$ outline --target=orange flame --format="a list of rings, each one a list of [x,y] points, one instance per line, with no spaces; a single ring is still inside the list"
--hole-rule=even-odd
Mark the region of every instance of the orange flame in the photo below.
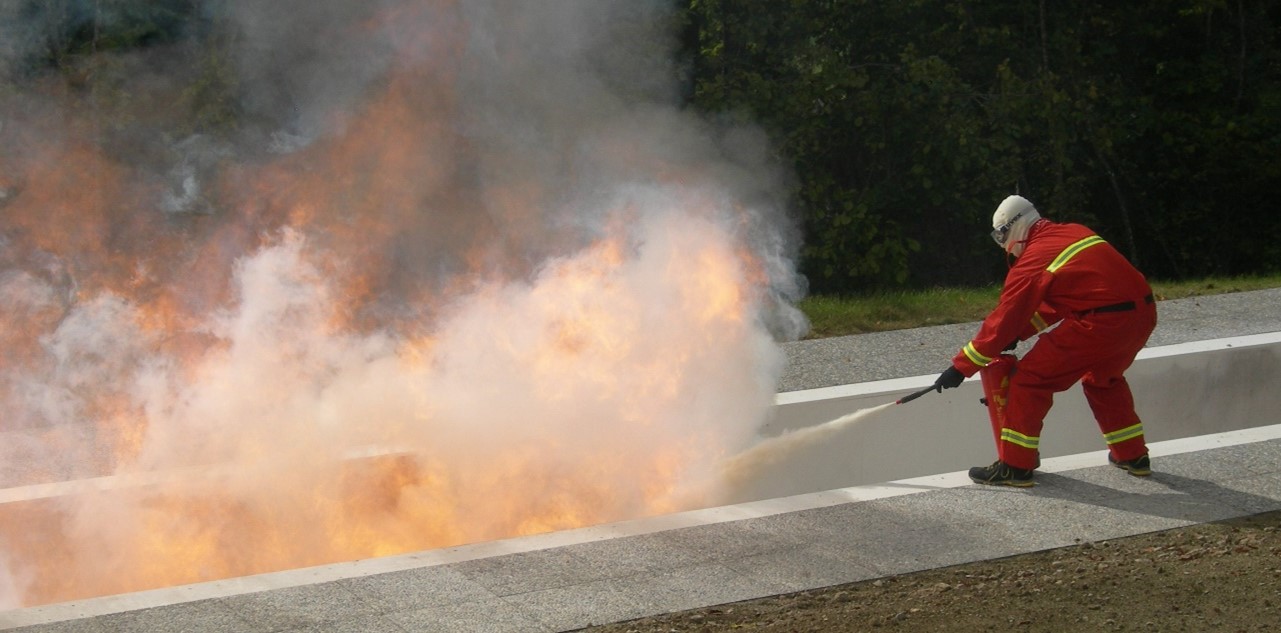
[[[4,375],[40,377],[0,381],[0,394],[11,414],[0,427],[13,468],[0,474],[0,537],[22,605],[36,605],[577,527],[688,508],[715,483],[714,460],[743,446],[772,399],[772,385],[759,369],[765,334],[754,318],[766,280],[761,265],[735,232],[735,213],[701,196],[666,169],[656,196],[624,192],[592,213],[597,222],[548,222],[559,193],[530,173],[484,182],[467,170],[479,149],[452,123],[459,115],[452,70],[405,62],[331,134],[276,159],[220,165],[214,214],[166,214],[152,209],[158,188],[154,176],[92,144],[49,135],[60,123],[23,119],[11,147],[40,148],[20,156],[0,149],[0,341]],[[419,60],[458,56],[459,38],[437,37],[411,43]]]

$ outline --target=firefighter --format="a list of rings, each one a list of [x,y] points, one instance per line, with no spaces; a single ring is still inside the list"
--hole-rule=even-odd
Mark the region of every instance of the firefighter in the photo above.
[[[1044,418],[1051,407],[1053,395],[1079,382],[1109,449],[1109,462],[1135,476],[1149,476],[1151,468],[1141,421],[1136,413],[1130,388],[1123,375],[1154,329],[1157,319],[1153,294],[1144,276],[1107,242],[1083,225],[1045,220],[1030,201],[1015,194],[1004,199],[994,213],[992,237],[1013,260],[995,309],[984,319],[975,337],[956,354],[951,364],[935,381],[936,390],[953,388],[1023,340],[1037,335],[1037,341],[1018,363],[1010,382],[1004,422],[998,443],[998,460],[990,465],[971,468],[968,475],[976,484],[1033,486],[1033,470],[1039,466],[1039,443]]]

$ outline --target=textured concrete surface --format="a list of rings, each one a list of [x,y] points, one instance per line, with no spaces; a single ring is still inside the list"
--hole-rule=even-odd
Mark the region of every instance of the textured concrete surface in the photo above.
[[[941,393],[932,392],[903,406],[876,408],[930,385],[937,375],[931,374],[779,393],[776,407],[759,432],[781,449],[736,472],[720,503],[737,503],[966,469],[995,459],[994,443],[980,379],[976,377]],[[1281,392],[1265,387],[1281,383],[1281,332],[1273,332],[1144,348],[1127,374],[1149,443],[1254,427],[1278,422],[1258,412],[1281,410]],[[1055,395],[1053,408],[1046,417],[1040,452],[1042,459],[1093,451],[1103,447],[1097,424],[1080,387]],[[869,408],[875,412],[838,431],[805,442],[806,435],[788,434],[803,430],[812,436],[830,421]]]
[[[567,631],[590,625],[986,559],[1281,509],[1281,424],[1153,444],[1155,475],[1140,480],[1103,464],[1103,451],[1046,459],[1035,489],[1021,490],[972,486],[960,472],[761,501],[619,524],[396,557],[0,613],[0,628],[33,632],[164,631]],[[970,324],[793,344],[784,389],[798,389],[925,374],[940,370],[977,327]],[[1162,303],[1155,345],[1281,330],[1281,291],[1265,291]],[[854,358],[877,358],[874,364],[854,362]],[[1249,467],[1221,468],[1225,462]]]

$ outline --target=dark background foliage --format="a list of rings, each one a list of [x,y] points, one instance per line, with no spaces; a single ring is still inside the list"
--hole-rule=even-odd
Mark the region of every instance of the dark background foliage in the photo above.
[[[688,105],[712,116],[754,122],[771,133],[780,158],[793,168],[793,206],[804,237],[800,263],[812,293],[827,294],[946,285],[988,284],[1000,279],[1006,267],[986,235],[991,213],[1004,196],[1017,192],[1031,199],[1052,219],[1088,223],[1152,277],[1167,279],[1276,272],[1281,266],[1281,224],[1273,192],[1281,182],[1281,4],[1278,0],[994,1],[928,0],[689,0],[675,2],[682,19]],[[183,39],[207,50],[192,63],[204,70],[188,90],[192,125],[205,131],[237,127],[236,85],[219,68],[233,39],[216,35],[219,0],[23,0],[22,19],[44,23],[42,39],[22,65],[22,74],[84,72],[84,58],[98,52],[147,48]]]
[[[1020,192],[1055,220],[1087,222],[1150,275],[1168,279],[1277,271],[1281,225],[1274,210],[1281,151],[1281,58],[1277,38],[1281,7],[1267,0],[1152,0],[1133,2],[795,0],[691,0],[688,12],[696,46],[693,103],[700,109],[752,118],[768,128],[797,172],[796,204],[805,236],[802,267],[816,293],[995,282],[1005,270],[984,234],[996,205],[1006,195]]]

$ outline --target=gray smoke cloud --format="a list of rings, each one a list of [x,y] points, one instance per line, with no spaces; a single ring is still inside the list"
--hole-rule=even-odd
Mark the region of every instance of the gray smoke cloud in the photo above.
[[[0,395],[8,413],[0,455],[6,495],[21,499],[49,481],[108,479],[67,489],[38,549],[13,532],[0,534],[16,603],[30,604],[490,539],[692,508],[718,498],[719,460],[745,448],[771,409],[783,357],[777,341],[800,336],[806,323],[793,305],[805,288],[792,264],[798,240],[787,214],[786,183],[763,132],[706,121],[681,105],[670,2],[632,0],[323,2],[227,0],[211,5],[210,27],[192,39],[111,57],[86,95],[59,89],[56,76],[8,83],[22,94],[0,104],[0,298],[0,342],[13,352],[0,361]],[[238,125],[196,130],[174,110],[202,111],[225,97]],[[13,65],[23,45],[11,43],[2,54]],[[212,76],[224,92],[201,93]]]
[[[33,24],[24,14],[22,2],[5,2],[0,4],[0,81],[7,81],[12,79],[15,72],[23,59],[34,51],[38,42],[37,38],[44,30],[39,23]]]
[[[236,45],[232,51],[241,89],[241,104],[248,114],[275,128],[268,131],[278,151],[287,151],[307,143],[325,132],[332,132],[341,122],[335,119],[351,109],[386,72],[396,57],[395,43],[387,32],[389,25],[380,22],[380,14],[403,3],[386,0],[354,3],[285,0],[278,2],[256,2],[252,0],[232,0],[224,4],[234,25]]]

